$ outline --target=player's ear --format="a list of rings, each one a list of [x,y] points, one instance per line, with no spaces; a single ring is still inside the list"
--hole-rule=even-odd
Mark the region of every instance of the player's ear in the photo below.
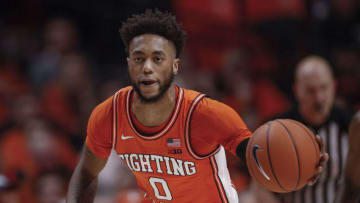
[[[173,67],[173,72],[176,76],[177,75],[179,66],[180,59],[179,58],[175,58],[177,59],[174,59],[172,69]]]

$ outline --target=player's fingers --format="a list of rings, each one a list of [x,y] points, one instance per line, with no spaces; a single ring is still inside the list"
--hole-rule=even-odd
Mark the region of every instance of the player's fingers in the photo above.
[[[325,167],[326,164],[329,159],[329,157],[328,153],[324,153],[320,155],[320,157],[318,165],[319,166]]]
[[[314,176],[309,179],[307,183],[307,184],[311,186],[311,185],[315,184],[318,179],[320,175],[323,170],[323,167],[321,166],[319,166],[315,169]]]
[[[326,165],[327,160],[328,162],[329,157],[328,153],[323,153],[322,155],[321,153],[320,159],[318,165],[315,170],[314,175],[309,179],[307,184],[311,186],[311,185],[315,184],[322,172]]]
[[[315,177],[309,180],[307,184],[310,186],[314,185],[317,181],[319,177],[317,177],[319,176]]]

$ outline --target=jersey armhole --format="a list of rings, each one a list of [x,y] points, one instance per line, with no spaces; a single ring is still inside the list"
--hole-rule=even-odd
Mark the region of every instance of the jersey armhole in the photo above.
[[[204,94],[198,94],[192,102],[188,111],[185,123],[185,139],[186,147],[189,153],[196,159],[204,159],[214,155],[215,154],[221,149],[221,145],[219,144],[215,150],[206,155],[201,155],[197,154],[193,148],[192,148],[190,139],[191,135],[190,132],[192,117],[195,109],[200,102],[206,95]]]
[[[116,92],[113,98],[112,105],[113,110],[112,123],[112,149],[116,151],[115,148],[116,148],[117,136],[117,131],[118,117],[117,113],[118,105],[118,98],[119,92],[123,89],[120,89],[120,90]]]

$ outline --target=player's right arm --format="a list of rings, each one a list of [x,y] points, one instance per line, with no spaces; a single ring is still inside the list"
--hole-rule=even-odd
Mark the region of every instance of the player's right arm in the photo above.
[[[354,117],[350,125],[349,132],[349,151],[347,159],[346,167],[345,172],[345,181],[343,193],[341,195],[341,203],[355,203],[359,202],[360,198],[360,161],[359,163],[360,149],[359,147],[360,143],[360,111]]]
[[[105,165],[108,158],[99,158],[94,155],[89,149],[86,145],[85,145],[79,162],[71,178],[67,195],[67,203],[87,203],[93,202],[96,192],[98,179],[98,175]]]
[[[112,97],[107,100],[95,108],[90,117],[88,124],[86,142],[81,155],[80,160],[71,178],[66,199],[68,203],[84,203],[93,202],[96,193],[97,185],[98,175],[105,165],[112,148]]]

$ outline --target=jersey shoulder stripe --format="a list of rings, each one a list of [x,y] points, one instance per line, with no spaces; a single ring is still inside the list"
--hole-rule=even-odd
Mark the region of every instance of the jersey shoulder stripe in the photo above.
[[[198,94],[198,95],[192,102],[188,112],[187,115],[185,123],[185,141],[187,149],[192,156],[196,159],[204,159],[209,157],[213,155],[219,151],[220,147],[220,145],[212,152],[207,155],[203,156],[199,155],[195,152],[191,146],[190,130],[192,117],[193,113],[196,108],[196,107],[205,96],[206,98],[206,95],[204,94]]]

